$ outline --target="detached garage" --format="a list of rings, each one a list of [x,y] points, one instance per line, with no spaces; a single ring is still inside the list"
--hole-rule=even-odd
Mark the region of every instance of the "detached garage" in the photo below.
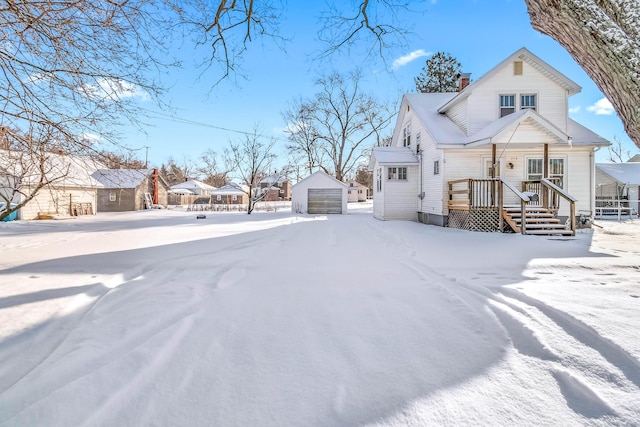
[[[321,171],[318,171],[292,186],[292,213],[298,213],[321,214],[347,214],[347,195],[348,189],[347,185],[337,180],[333,177]]]

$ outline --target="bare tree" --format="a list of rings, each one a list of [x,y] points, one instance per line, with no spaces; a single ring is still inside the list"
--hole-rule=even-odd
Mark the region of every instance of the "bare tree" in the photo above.
[[[640,79],[638,73],[640,67],[640,0],[618,0],[612,1],[590,0],[525,0],[533,28],[551,37],[563,46],[592,79],[611,103],[624,125],[626,132],[634,143],[640,148]]]
[[[202,178],[203,182],[214,187],[221,187],[229,183],[227,176],[228,171],[222,170],[218,163],[218,157],[216,152],[210,149],[203,153],[200,158],[201,164],[196,168]]]
[[[298,121],[290,125],[294,130],[289,137],[295,144],[293,149],[303,152],[307,157],[307,168],[317,167],[341,180],[353,172],[358,162],[363,156],[363,150],[367,144],[379,144],[382,139],[380,132],[388,126],[394,113],[390,108],[383,105],[371,96],[362,93],[360,86],[360,74],[355,72],[346,77],[336,73],[319,79],[317,83],[320,89],[313,99],[295,104],[295,109],[285,113],[283,117]]]
[[[251,214],[254,208],[254,189],[259,188],[260,179],[268,175],[268,171],[272,169],[272,163],[276,159],[276,155],[273,151],[276,141],[275,139],[265,140],[257,125],[251,134],[247,134],[244,138],[235,142],[230,142],[230,146],[225,152],[225,162],[229,171],[230,176],[239,180],[249,188],[246,192],[249,198],[247,213]]]
[[[608,147],[609,159],[611,162],[620,163],[625,162],[631,158],[631,153],[629,150],[625,149],[622,142],[618,137],[614,137],[614,142]]]
[[[324,153],[320,149],[318,141],[320,137],[315,126],[315,114],[314,105],[299,99],[290,104],[289,109],[282,114],[285,121],[288,125],[285,130],[291,143],[287,147],[292,160],[292,164],[299,165],[303,167],[308,176],[318,169],[321,164],[325,163]]]
[[[164,13],[164,3],[147,0],[131,0],[122,2],[104,1],[89,2],[49,1],[6,1],[0,7],[0,19],[3,37],[0,52],[0,126],[6,129],[14,129],[10,157],[26,158],[24,166],[42,174],[35,182],[47,184],[56,181],[58,172],[46,167],[51,153],[62,152],[74,155],[96,154],[94,143],[96,136],[103,141],[113,141],[118,122],[125,120],[137,124],[137,99],[158,96],[161,92],[160,85],[150,77],[155,69],[170,64],[164,61],[171,56],[163,44],[170,22]],[[33,198],[43,186],[35,185],[20,189],[34,192],[21,195],[20,204]]]
[[[161,165],[160,169],[160,173],[169,186],[175,185],[189,180],[198,178],[197,173],[197,169],[194,163],[190,160],[186,158],[179,165],[173,158],[169,158],[165,164]]]

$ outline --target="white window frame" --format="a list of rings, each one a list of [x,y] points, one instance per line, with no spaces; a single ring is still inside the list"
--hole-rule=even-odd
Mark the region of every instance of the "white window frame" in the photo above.
[[[538,98],[536,93],[522,93],[519,95],[520,105],[520,109],[531,109],[535,111],[537,111],[538,102]],[[533,104],[532,105],[530,101],[531,99],[533,100]],[[527,102],[525,102],[525,99],[527,99]]]
[[[216,195],[216,199],[217,201],[221,201],[222,199],[221,195]]]
[[[376,188],[377,192],[381,192],[382,190],[382,168],[378,167],[376,170]]]
[[[407,181],[408,179],[408,168],[406,167],[400,167],[394,166],[396,167],[389,167],[387,168],[387,172],[388,180],[395,181]]]
[[[549,157],[549,163],[548,168],[549,174],[548,178],[560,178],[560,188],[566,188],[567,170],[567,158],[562,156],[557,157]],[[526,164],[525,169],[526,176],[526,180],[538,180],[543,178],[544,172],[544,165],[543,163],[544,159],[538,156],[529,156],[525,158]],[[530,173],[529,166],[529,160],[535,160],[542,164],[543,168],[539,173]],[[562,173],[553,172],[552,167],[554,162],[558,162],[562,164]],[[539,175],[539,178],[533,177]]]
[[[117,193],[114,191],[110,191],[109,194],[109,201],[112,202],[116,202],[117,200]]]
[[[407,123],[403,129],[403,133],[402,138],[404,147],[410,147],[411,145],[411,121],[407,122]]]
[[[438,159],[436,160],[434,160],[433,167],[433,174],[435,175],[439,175],[440,173],[440,160]]]
[[[516,110],[516,102],[517,94],[499,94],[499,118],[504,117],[515,112]],[[503,99],[507,99],[507,97],[511,97],[512,105],[503,105]],[[509,113],[505,111],[511,110]]]

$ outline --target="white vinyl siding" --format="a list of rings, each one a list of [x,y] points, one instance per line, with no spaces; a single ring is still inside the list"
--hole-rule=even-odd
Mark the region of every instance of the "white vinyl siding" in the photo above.
[[[520,100],[520,95],[529,94],[536,94],[537,112],[562,130],[566,130],[567,116],[567,103],[566,90],[554,81],[524,61],[523,66],[523,76],[514,76],[512,63],[505,64],[504,68],[481,83],[467,99],[469,115],[469,124],[468,133],[473,134],[499,118],[500,112],[500,94],[517,94],[516,107],[519,108]]]
[[[93,213],[96,213],[97,199],[97,191],[93,189],[71,188],[67,187],[57,188],[45,187],[39,191],[37,195],[28,203],[20,209],[20,219],[27,220],[37,219],[40,212],[45,213],[57,213],[63,215],[70,215],[70,201],[73,203],[91,203]]]
[[[549,158],[564,158],[564,190],[577,199],[576,206],[576,211],[592,211],[593,183],[594,178],[592,177],[593,161],[590,157],[590,148],[579,149],[575,147],[569,152],[561,148],[549,148]],[[491,158],[491,149],[477,150],[446,150],[446,167],[440,192],[440,196],[446,200],[448,190],[447,185],[448,181],[483,176],[483,162],[477,160],[484,156]],[[517,188],[521,188],[522,181],[527,179],[526,164],[527,159],[542,157],[543,147],[538,148],[518,149],[508,149],[501,153],[503,177]],[[567,217],[569,210],[569,204],[562,199],[559,215]],[[508,189],[505,193],[505,203],[513,203],[517,199]],[[513,169],[503,167],[505,162],[514,164]],[[447,208],[443,205],[443,211]]]
[[[384,195],[382,208],[383,214],[380,219],[389,220],[417,220],[417,208],[419,181],[419,172],[418,165],[406,166],[407,172],[407,180],[383,180],[383,191]],[[375,199],[379,193],[374,195],[374,205]]]

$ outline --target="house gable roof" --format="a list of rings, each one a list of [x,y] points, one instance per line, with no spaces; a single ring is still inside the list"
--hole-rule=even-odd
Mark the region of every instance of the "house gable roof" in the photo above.
[[[407,106],[411,109],[416,119],[420,121],[422,125],[436,145],[441,148],[452,147],[474,147],[480,145],[493,143],[506,133],[514,131],[520,124],[525,123],[533,124],[538,129],[552,136],[558,144],[572,144],[576,146],[606,146],[611,145],[608,141],[571,119],[568,119],[566,133],[533,110],[529,109],[522,109],[492,122],[473,134],[467,135],[447,116],[438,112],[439,107],[444,100],[451,99],[452,94],[407,94],[403,96],[402,109],[397,121],[402,122]],[[399,132],[398,124],[394,132]],[[393,134],[396,140],[397,135]]]
[[[478,79],[473,82],[438,109],[438,113],[444,113],[459,102],[471,95],[475,89],[482,85],[487,80],[496,74],[501,70],[516,60],[521,60],[526,62],[543,74],[566,90],[569,96],[579,93],[582,88],[576,83],[547,63],[523,47],[508,57]]]
[[[153,169],[97,169],[91,176],[99,182],[106,188],[117,188],[130,189],[135,188],[143,182],[153,171]]]
[[[248,188],[245,192],[241,185],[235,183],[231,183],[211,191],[211,195],[243,195],[248,193]]]
[[[640,185],[640,163],[636,162],[627,163],[596,163],[596,168],[620,183],[632,185]]]
[[[177,184],[171,186],[170,189],[186,189],[190,190],[197,189],[207,190],[210,191],[216,189],[212,186],[197,180],[189,180],[184,182]]]
[[[324,171],[319,170],[298,182],[292,186],[292,189],[300,184],[301,184],[306,181],[313,179],[317,179],[317,177],[322,177],[335,181],[335,183],[340,185],[346,188],[347,186],[346,184],[338,180],[334,177],[324,172]]]

